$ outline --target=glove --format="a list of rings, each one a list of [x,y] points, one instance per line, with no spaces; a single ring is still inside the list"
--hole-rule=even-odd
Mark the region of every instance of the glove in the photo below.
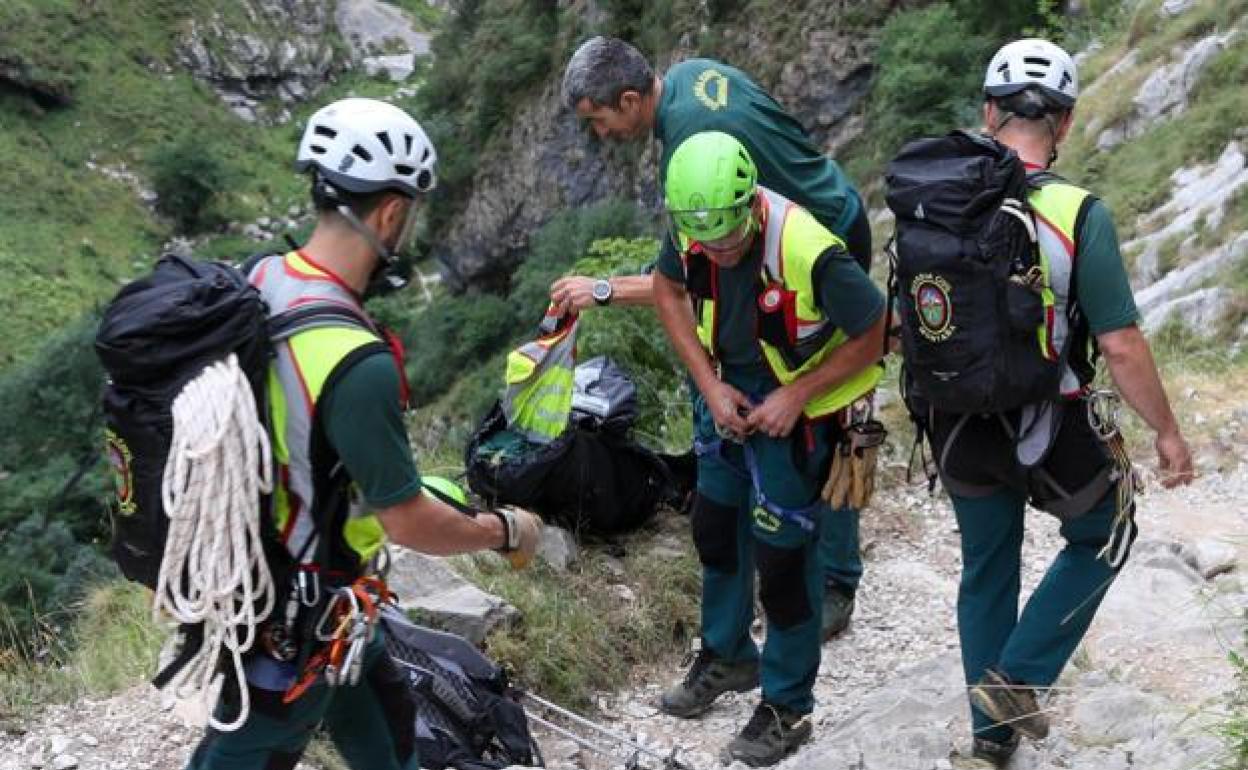
[[[821,495],[834,509],[849,507],[860,511],[868,505],[873,494],[879,449],[886,437],[887,431],[881,423],[874,419],[850,426],[846,432],[847,440],[836,447],[828,479]]]
[[[498,549],[508,560],[514,569],[523,569],[531,562],[539,545],[542,526],[541,518],[528,511],[514,506],[505,506],[492,511],[502,521],[506,534],[505,546]]]
[[[850,452],[848,444],[840,444],[833,449],[833,456],[829,473],[820,496],[834,509],[845,508],[851,484],[850,457]]]

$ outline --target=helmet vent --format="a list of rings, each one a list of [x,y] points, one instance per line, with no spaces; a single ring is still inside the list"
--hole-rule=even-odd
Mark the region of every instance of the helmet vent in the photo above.
[[[353,147],[352,152],[357,157],[366,162],[372,162],[372,155],[364,148],[358,144]]]
[[[387,132],[379,132],[375,135],[383,145],[389,154],[393,155],[394,151],[390,138]]]
[[[409,176],[414,173],[415,170],[412,166],[404,164],[396,164],[395,169],[398,173],[404,176]]]
[[[316,125],[314,131],[315,134],[321,136],[331,139],[336,138],[338,132],[330,127],[322,125]]]
[[[412,151],[413,141],[413,136],[410,134],[404,134],[405,146],[405,155],[410,156]]]
[[[319,155],[324,155],[326,152],[326,148],[320,145],[311,145],[310,148],[313,153]]]
[[[1046,68],[1050,66],[1051,62],[1049,59],[1040,57],[1025,57],[1024,60],[1026,64],[1038,66],[1042,68]]]

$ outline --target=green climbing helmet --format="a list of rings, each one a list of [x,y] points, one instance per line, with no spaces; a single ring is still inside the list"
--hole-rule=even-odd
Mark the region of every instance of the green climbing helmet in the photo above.
[[[756,188],[757,169],[745,147],[731,135],[715,130],[692,135],[678,146],[670,158],[664,182],[666,207],[673,234],[697,241],[712,241],[725,237],[738,228],[748,219]]]
[[[439,494],[435,495],[454,501],[462,506],[468,506],[468,498],[462,487],[449,479],[441,476],[425,475],[421,477],[422,487]]]

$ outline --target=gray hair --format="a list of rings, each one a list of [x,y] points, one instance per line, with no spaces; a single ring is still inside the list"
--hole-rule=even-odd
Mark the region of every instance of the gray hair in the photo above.
[[[646,95],[653,89],[654,72],[640,51],[625,41],[615,38],[596,36],[584,42],[571,57],[564,73],[561,92],[564,103],[573,110],[582,99],[588,98],[595,106],[616,107],[622,93],[631,90]]]

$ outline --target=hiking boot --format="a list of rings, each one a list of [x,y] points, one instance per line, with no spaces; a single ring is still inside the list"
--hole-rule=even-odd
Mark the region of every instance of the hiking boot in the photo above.
[[[759,662],[755,660],[739,662],[728,662],[716,657],[708,647],[698,649],[687,674],[682,681],[672,686],[660,696],[659,708],[665,713],[682,718],[693,717],[707,710],[719,695],[727,691],[746,692],[759,686]]]
[[[1019,746],[1021,733],[1015,732],[1006,741],[1000,742],[978,737],[973,738],[972,757],[988,763],[995,768],[1004,768]]]
[[[1049,728],[1047,715],[1040,709],[1033,689],[1024,685],[1016,684],[1000,673],[989,668],[982,678],[969,692],[971,703],[996,723],[1007,725],[1026,737],[1039,740],[1047,737]]]
[[[751,718],[739,735],[730,742],[722,754],[725,762],[739,761],[752,767],[762,767],[776,764],[810,738],[812,733],[812,722],[809,715],[799,713],[785,707],[763,701],[756,708]]]
[[[855,607],[855,601],[853,591],[834,582],[829,581],[825,586],[822,609],[821,639],[826,642],[844,631],[848,626]]]

